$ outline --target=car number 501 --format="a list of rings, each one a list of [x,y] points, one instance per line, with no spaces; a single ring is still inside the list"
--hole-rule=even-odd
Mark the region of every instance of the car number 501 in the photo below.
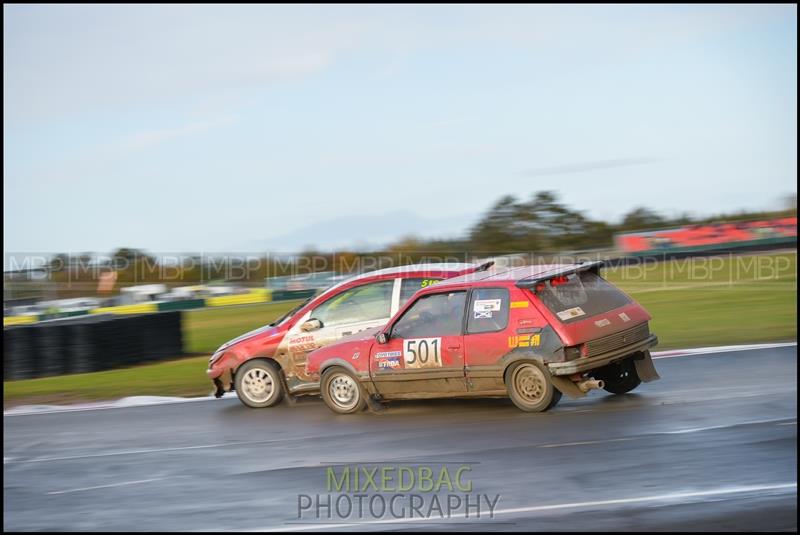
[[[423,338],[419,339],[409,339],[404,341],[404,359],[406,368],[417,368],[438,367],[442,367],[441,354],[441,338]]]

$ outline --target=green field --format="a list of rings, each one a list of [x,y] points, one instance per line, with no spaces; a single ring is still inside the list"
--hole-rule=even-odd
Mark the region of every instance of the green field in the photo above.
[[[604,275],[629,293],[653,314],[652,329],[660,338],[659,349],[795,340],[797,331],[796,299],[797,295],[796,253],[702,258],[609,269]],[[4,383],[4,404],[71,402],[82,400],[108,399],[134,395],[165,395],[195,396],[208,394],[212,388],[205,375],[207,355],[121,370]],[[184,326],[186,350],[191,353],[209,354],[226,340],[268,323],[294,306],[297,301],[191,311],[187,312]]]
[[[659,349],[665,349],[761,342],[796,340],[797,326],[796,302],[797,298],[796,253],[777,255],[759,255],[689,259],[660,263],[642,268],[631,267],[608,270],[603,274],[647,308],[653,317],[651,328],[660,337]]]
[[[246,332],[268,324],[302,302],[303,301],[287,301],[275,303],[202,309],[185,312],[184,323],[184,338],[185,350],[190,353],[202,353],[211,354],[223,343]]]

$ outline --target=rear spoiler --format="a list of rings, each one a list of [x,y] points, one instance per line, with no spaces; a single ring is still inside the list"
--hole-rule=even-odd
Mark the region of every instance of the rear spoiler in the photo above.
[[[543,282],[556,277],[569,275],[587,271],[597,273],[599,273],[600,268],[604,266],[604,261],[593,261],[591,262],[584,262],[580,264],[550,271],[534,276],[528,277],[517,281],[516,286],[520,288],[530,289],[535,287],[538,283]]]

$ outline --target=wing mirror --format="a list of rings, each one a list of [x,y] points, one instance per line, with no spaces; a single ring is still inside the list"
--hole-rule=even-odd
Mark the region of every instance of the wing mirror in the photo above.
[[[385,344],[387,343],[389,339],[388,335],[384,332],[379,332],[377,335],[376,339],[378,344]]]
[[[311,318],[302,324],[300,328],[303,332],[308,332],[320,329],[323,325],[321,321],[315,318]]]

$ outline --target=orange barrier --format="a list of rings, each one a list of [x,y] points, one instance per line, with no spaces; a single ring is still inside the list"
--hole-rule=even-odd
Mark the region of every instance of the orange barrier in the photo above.
[[[762,240],[770,240],[797,237],[797,216],[777,219],[757,221],[726,222],[698,225],[690,225],[683,227],[661,230],[620,234],[615,237],[617,248],[626,253],[681,248],[709,246],[750,242],[757,243]]]

